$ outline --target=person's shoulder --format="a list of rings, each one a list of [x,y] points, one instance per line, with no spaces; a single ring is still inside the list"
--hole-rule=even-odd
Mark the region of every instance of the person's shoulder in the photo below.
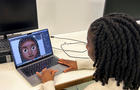
[[[118,85],[117,87],[116,82],[114,79],[109,79],[109,80],[108,84],[107,84],[103,86],[101,82],[100,81],[96,82],[93,83],[87,86],[84,90],[122,90],[122,85],[121,83],[119,87]]]

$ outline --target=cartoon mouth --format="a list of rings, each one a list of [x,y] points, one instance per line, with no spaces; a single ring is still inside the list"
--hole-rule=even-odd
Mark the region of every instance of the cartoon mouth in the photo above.
[[[31,56],[27,56],[30,57],[34,57],[34,55],[29,55]]]

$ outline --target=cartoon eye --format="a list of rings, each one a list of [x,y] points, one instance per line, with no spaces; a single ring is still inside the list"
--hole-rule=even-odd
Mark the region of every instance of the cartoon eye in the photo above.
[[[28,52],[28,49],[24,48],[26,49],[23,49],[23,52],[26,53]]]
[[[32,46],[31,49],[32,50],[36,50],[36,46]]]

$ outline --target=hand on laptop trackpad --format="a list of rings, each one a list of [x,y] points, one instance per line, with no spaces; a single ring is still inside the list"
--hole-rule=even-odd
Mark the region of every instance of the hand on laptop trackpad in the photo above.
[[[56,65],[49,68],[52,69],[57,70],[59,71],[54,74],[57,75],[61,73],[67,68],[69,67],[59,64]]]

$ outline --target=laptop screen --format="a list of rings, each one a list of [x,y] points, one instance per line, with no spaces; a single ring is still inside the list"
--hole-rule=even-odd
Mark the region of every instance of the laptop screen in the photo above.
[[[40,31],[39,31],[31,33],[32,34],[27,34],[19,36],[13,38],[9,38],[10,45],[14,61],[17,67],[18,67],[25,64],[35,61],[39,60],[39,58],[53,54],[52,48],[50,40],[49,34],[47,29],[45,29]]]

